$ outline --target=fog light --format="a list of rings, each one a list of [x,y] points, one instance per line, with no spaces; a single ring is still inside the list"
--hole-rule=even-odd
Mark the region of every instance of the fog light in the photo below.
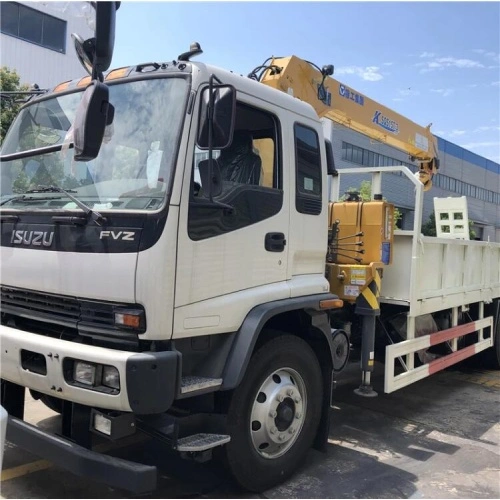
[[[111,419],[105,417],[104,415],[99,413],[95,413],[94,416],[94,428],[98,431],[109,436],[111,436],[111,431],[112,423]]]
[[[118,370],[114,367],[110,366],[104,366],[103,369],[102,380],[102,384],[108,387],[113,388],[119,390],[120,388],[120,379]]]
[[[90,363],[80,361],[76,361],[74,366],[74,370],[73,377],[75,382],[78,382],[86,385],[93,386],[95,382],[96,374],[96,366]]]

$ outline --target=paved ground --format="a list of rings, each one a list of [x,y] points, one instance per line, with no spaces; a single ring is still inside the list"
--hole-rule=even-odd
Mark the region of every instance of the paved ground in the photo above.
[[[360,398],[352,393],[358,382],[357,363],[352,363],[336,392],[328,450],[325,454],[313,450],[307,455],[304,465],[293,478],[283,484],[260,495],[249,494],[238,489],[225,474],[212,467],[173,459],[154,447],[130,448],[121,451],[121,456],[137,460],[141,455],[146,460],[154,460],[159,464],[162,475],[158,491],[149,498],[439,498],[500,498],[500,372],[487,370],[475,371],[462,368],[446,371],[390,395],[382,394],[382,367],[378,367],[374,385],[381,395],[374,399]],[[3,498],[124,498],[131,494],[79,478],[10,445],[5,451],[1,493]],[[30,401],[27,407],[27,420],[42,427],[52,428],[59,417],[38,402]]]

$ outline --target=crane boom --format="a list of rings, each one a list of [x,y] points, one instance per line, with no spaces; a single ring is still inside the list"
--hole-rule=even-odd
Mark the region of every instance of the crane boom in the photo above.
[[[432,178],[439,166],[435,139],[430,130],[430,125],[423,127],[351,88],[332,78],[333,66],[326,66],[321,70],[310,63],[295,56],[281,58],[272,58],[259,80],[267,85],[292,95],[312,105],[320,117],[325,117],[367,136],[374,140],[387,144],[405,152],[412,158],[419,161],[419,177],[427,191],[432,185]]]

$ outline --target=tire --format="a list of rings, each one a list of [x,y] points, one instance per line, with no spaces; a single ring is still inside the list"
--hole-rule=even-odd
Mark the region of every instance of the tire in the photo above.
[[[61,399],[31,390],[30,391],[34,399],[39,400],[46,406],[53,411],[60,414],[62,413],[62,409],[63,401]]]
[[[282,482],[296,470],[312,445],[320,422],[322,403],[322,373],[316,356],[311,348],[304,340],[291,335],[283,334],[263,344],[252,356],[243,381],[234,391],[228,408],[227,423],[231,440],[225,447],[227,464],[233,476],[240,485],[250,491],[260,492]]]
[[[492,348],[494,351],[494,361],[495,361],[494,365],[496,369],[500,369],[500,314],[499,314],[496,320],[496,326],[494,322],[494,324],[495,330],[493,334],[494,334],[494,343]]]

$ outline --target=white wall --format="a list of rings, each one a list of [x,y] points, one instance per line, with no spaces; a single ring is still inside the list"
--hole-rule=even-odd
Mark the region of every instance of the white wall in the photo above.
[[[78,61],[71,36],[75,32],[86,39],[94,35],[88,26],[80,8],[86,2],[34,2],[20,1],[19,3],[55,17],[67,21],[66,40],[66,53],[63,54],[5,34],[0,34],[0,64],[16,71],[21,76],[21,83],[30,84],[37,83],[41,89],[53,87],[59,83],[87,74]]]

